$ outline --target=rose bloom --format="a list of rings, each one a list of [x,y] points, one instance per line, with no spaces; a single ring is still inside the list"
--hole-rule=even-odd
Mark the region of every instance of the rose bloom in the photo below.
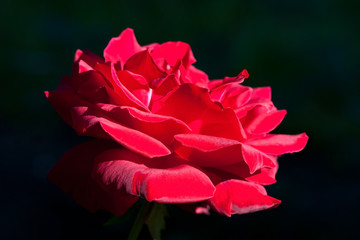
[[[277,110],[271,100],[271,91],[269,87],[255,88],[248,87],[241,84],[249,75],[245,69],[238,76],[210,81],[207,75],[193,66],[195,59],[189,45],[182,42],[170,42],[140,46],[136,40],[132,29],[126,29],[120,36],[112,39],[104,50],[104,59],[88,51],[76,50],[72,76],[63,77],[56,91],[45,92],[47,99],[64,120],[75,129],[78,134],[95,137],[95,139],[76,146],[66,153],[48,174],[48,178],[66,192],[72,195],[77,202],[89,211],[106,210],[117,216],[122,214],[141,197],[148,201],[189,206],[197,213],[207,213],[211,209],[223,215],[242,214],[272,208],[279,205],[281,201],[267,195],[264,185],[273,184],[278,167],[277,157],[286,153],[298,152],[304,148],[308,139],[305,133],[297,135],[270,134],[281,122],[286,114],[286,110]]]

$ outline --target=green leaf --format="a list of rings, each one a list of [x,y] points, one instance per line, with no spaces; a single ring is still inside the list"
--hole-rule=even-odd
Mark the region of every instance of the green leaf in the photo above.
[[[165,217],[169,216],[168,215],[168,212],[166,207],[165,204],[154,203],[154,204],[145,222],[151,235],[154,240],[160,240],[161,238],[161,231],[165,229]]]

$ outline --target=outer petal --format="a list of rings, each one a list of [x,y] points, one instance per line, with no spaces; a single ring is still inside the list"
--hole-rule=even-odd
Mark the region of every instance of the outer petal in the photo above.
[[[249,167],[251,175],[252,174],[259,169],[263,168],[264,167],[275,167],[274,159],[270,156],[248,145],[244,144],[242,146],[242,155],[244,160],[247,164]]]
[[[195,164],[205,167],[221,167],[240,163],[244,161],[252,174],[260,168],[269,167],[275,167],[274,159],[270,156],[250,146],[234,140],[223,138],[198,134],[179,134],[175,136],[175,141],[173,147],[174,151],[181,157]]]
[[[101,58],[95,54],[88,50],[84,50],[84,51],[78,49],[75,53],[73,68],[73,74],[75,75],[79,73],[81,73],[85,71],[92,70],[94,67],[95,66],[100,63],[104,63],[104,59]]]
[[[45,91],[45,96],[49,102],[54,108],[58,114],[62,117],[67,124],[72,125],[72,119],[70,110],[69,110],[75,96],[76,96],[74,92],[70,86],[63,85],[62,88],[59,89],[55,91]]]
[[[248,113],[242,122],[244,127],[244,129],[247,133],[252,134],[258,134],[267,133],[275,129],[282,121],[287,113],[286,110],[274,111],[263,111],[264,107],[255,107],[254,109],[248,112]]]
[[[308,136],[304,133],[296,135],[271,134],[269,134],[264,137],[247,141],[246,143],[263,152],[269,154],[275,155],[279,155],[287,153],[299,152],[305,147],[308,140]]]
[[[117,191],[124,188],[129,193],[136,196],[141,196],[150,201],[154,201],[164,203],[183,203],[203,201],[212,197],[215,189],[211,181],[204,172],[185,163],[174,155],[166,157],[154,159],[145,158],[124,149],[114,149],[103,153],[96,158],[97,166],[94,175],[98,177],[99,181],[112,191]]]
[[[118,37],[114,38],[112,38],[107,46],[104,50],[103,56],[104,54],[105,61],[109,61],[113,63],[120,62],[123,66],[128,59],[133,55],[136,53],[145,49],[139,45],[135,37],[134,32],[132,29],[128,28],[122,32]]]
[[[102,102],[115,103],[113,104],[124,102],[121,98],[115,95],[115,93],[111,87],[107,84],[107,80],[104,78],[102,74],[96,71],[88,71],[80,74],[72,78],[72,86],[76,92],[79,97],[90,102]]]
[[[96,181],[92,179],[91,175],[95,157],[101,152],[114,147],[114,143],[104,140],[94,140],[79,145],[73,148],[64,155],[61,159],[51,170],[47,175],[48,179],[58,186],[65,192],[72,195],[76,201],[90,212],[94,212],[98,210],[106,210],[117,216],[123,214],[130,206],[136,202],[138,198],[121,191],[107,191],[100,187]]]
[[[278,165],[276,162],[276,166],[272,168],[262,168],[258,170],[253,174],[247,177],[245,177],[246,180],[252,182],[263,185],[270,185],[276,183],[276,179],[275,177],[278,170]]]
[[[228,180],[216,185],[216,191],[214,197],[210,201],[211,205],[216,211],[229,217],[233,214],[242,214],[249,213],[272,208],[277,207],[281,201],[271,197],[267,195],[265,188],[262,186],[257,184],[239,180]]]
[[[267,185],[274,184],[276,181],[275,177],[278,169],[278,163],[276,157],[272,156],[268,157],[273,158],[273,162],[276,166],[271,168],[267,167],[261,168],[256,171],[252,174],[251,175],[248,166],[244,163],[246,162],[241,162],[236,164],[223,167],[221,167],[221,170],[231,173],[239,177],[248,181],[263,185]]]

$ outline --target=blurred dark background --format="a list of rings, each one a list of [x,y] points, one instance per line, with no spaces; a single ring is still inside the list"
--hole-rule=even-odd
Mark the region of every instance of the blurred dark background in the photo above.
[[[62,75],[71,73],[73,56],[76,49],[89,49],[100,55],[110,39],[128,27],[133,28],[140,44],[180,40],[189,43],[198,61],[195,66],[205,71],[211,79],[237,75],[245,67],[251,75],[244,84],[251,86],[272,86],[274,104],[280,109],[288,109],[288,115],[276,132],[295,134],[305,131],[311,137],[304,152],[281,156],[277,184],[267,187],[269,194],[284,201],[277,209],[229,218],[218,216],[196,216],[171,207],[166,229],[163,233],[163,239],[354,239],[359,236],[358,226],[360,195],[359,157],[360,135],[360,81],[359,77],[360,41],[360,1],[327,0],[219,1],[64,1],[2,1],[0,10],[1,26],[1,88],[0,100],[1,112],[0,123],[1,139],[0,185],[1,189],[0,216],[0,239],[125,239],[133,219],[117,226],[107,227],[103,226],[109,215],[102,213],[91,214],[82,209],[74,201],[45,179],[45,175],[66,150],[84,140],[65,124],[44,98],[43,91],[55,89]],[[148,237],[144,231],[141,238]]]

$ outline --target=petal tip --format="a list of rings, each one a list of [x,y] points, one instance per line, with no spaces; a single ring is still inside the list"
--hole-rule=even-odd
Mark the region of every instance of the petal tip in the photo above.
[[[249,78],[249,74],[247,70],[245,68],[244,71],[243,69],[239,75],[244,77],[245,79]]]
[[[307,134],[306,133],[302,133],[300,134],[299,135],[300,140],[299,138],[300,143],[299,146],[300,144],[300,149],[299,151],[303,150],[307,144],[309,138]]]
[[[269,196],[269,199],[270,197],[272,202],[273,202],[272,208],[271,206],[270,209],[273,208],[274,208],[278,207],[281,203],[283,201],[280,200]]]

